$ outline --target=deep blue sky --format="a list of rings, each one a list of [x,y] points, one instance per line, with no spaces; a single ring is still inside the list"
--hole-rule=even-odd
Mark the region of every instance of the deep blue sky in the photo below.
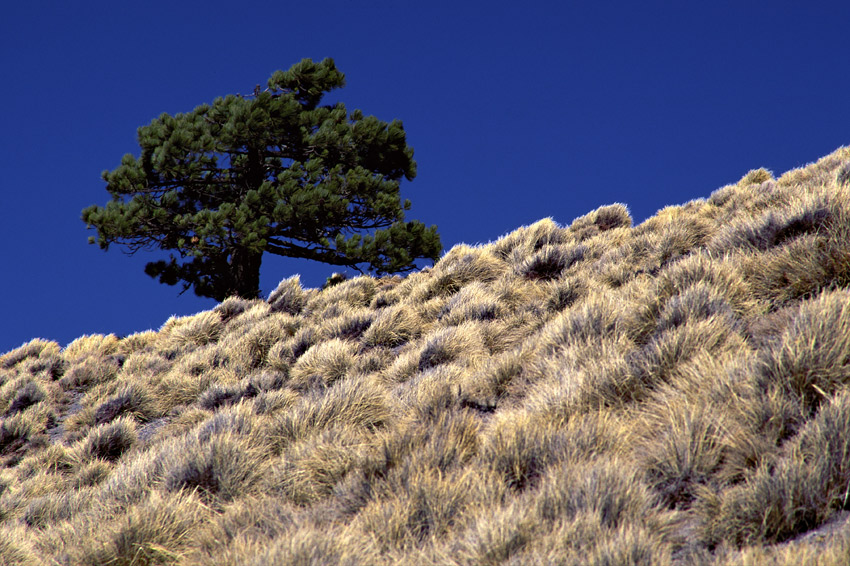
[[[334,98],[385,120],[402,119],[418,165],[418,178],[403,185],[403,195],[414,202],[408,217],[438,225],[446,249],[460,242],[481,244],[548,215],[563,224],[601,205],[623,201],[637,224],[664,206],[704,196],[761,165],[779,173],[815,160],[850,141],[850,2],[710,2],[427,1],[198,2],[36,1],[7,4],[0,19],[1,106],[0,195],[4,217],[0,225],[0,298],[0,353],[40,336],[65,344],[82,334],[114,332],[120,336],[160,326],[171,314],[189,314],[214,307],[215,303],[155,282],[142,272],[153,254],[124,255],[117,246],[105,252],[89,244],[80,210],[109,200],[99,173],[116,167],[124,153],[138,154],[135,130],[163,112],[183,112],[228,93],[249,92],[276,71],[305,58],[333,57],[348,83]],[[319,286],[334,267],[265,255],[261,287],[267,294],[283,278],[299,272],[306,286]]]

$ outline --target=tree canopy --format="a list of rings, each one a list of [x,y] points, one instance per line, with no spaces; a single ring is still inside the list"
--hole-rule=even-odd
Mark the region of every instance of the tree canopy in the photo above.
[[[344,76],[329,58],[318,63],[305,59],[286,70],[273,73],[263,90],[258,84],[251,95],[227,95],[186,113],[163,114],[138,130],[141,156],[125,155],[118,167],[101,175],[112,198],[104,207],[94,205],[82,210],[82,220],[98,234],[88,240],[106,250],[112,244],[124,245],[130,253],[158,248],[170,251],[170,259],[147,263],[144,272],[164,283],[194,289],[195,294],[221,300],[232,295],[250,298],[259,296],[260,265],[264,252],[385,274],[414,270],[416,259],[436,260],[442,248],[436,226],[427,227],[420,221],[404,221],[411,202],[400,200],[400,179],[412,180],[416,174],[416,164],[401,121],[385,122],[356,110],[349,113],[344,104],[319,105],[325,93],[345,85]]]

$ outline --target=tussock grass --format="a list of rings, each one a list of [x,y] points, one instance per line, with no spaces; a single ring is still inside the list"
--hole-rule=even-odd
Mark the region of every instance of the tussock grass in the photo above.
[[[337,338],[328,341],[319,343],[309,348],[297,361],[292,367],[291,376],[291,381],[294,386],[306,386],[313,382],[319,382],[322,387],[326,387],[343,378],[352,367],[357,349],[357,345]]]
[[[411,292],[410,301],[426,301],[435,297],[443,297],[451,295],[458,291],[465,285],[472,282],[488,282],[494,280],[505,271],[507,266],[498,256],[485,247],[471,247],[461,243],[444,255],[428,273],[428,277]]]
[[[108,335],[86,335],[79,338],[70,343],[63,351],[63,357],[70,361],[82,358],[89,358],[105,356],[115,352],[119,341],[115,335],[110,334]]]
[[[824,523],[837,512],[848,509],[848,486],[850,482],[850,435],[850,399],[845,391],[833,399],[782,449],[775,461],[763,463],[746,476],[745,481],[722,492],[703,496],[700,513],[713,515],[706,517],[704,535],[709,541],[728,540],[740,545],[784,541]]]
[[[313,296],[306,306],[307,312],[324,317],[338,316],[345,307],[355,308],[368,306],[376,295],[378,286],[376,281],[369,277],[358,277],[333,286],[321,293]]]
[[[779,338],[763,350],[756,371],[756,384],[764,390],[771,388],[781,388],[788,397],[797,401],[807,411],[814,411],[824,402],[828,402],[850,382],[850,293],[846,288],[824,293],[815,299],[802,303],[792,323]]]
[[[186,317],[182,320],[176,319],[168,320],[160,332],[164,334],[169,334],[172,341],[178,346],[185,344],[201,346],[218,340],[223,330],[222,318],[219,312],[209,311],[190,317]]]
[[[549,217],[483,245],[456,245],[430,268],[403,277],[357,277],[318,289],[303,288],[297,275],[282,281],[266,300],[229,298],[210,311],[167,320],[160,329],[120,338],[110,334],[83,336],[65,347],[38,338],[0,357],[0,564],[486,564],[845,564],[850,541],[850,148],[842,148],[815,163],[779,176],[758,168],[703,199],[666,207],[636,227],[623,204],[604,205],[562,227]]]
[[[363,332],[362,341],[366,347],[381,346],[393,347],[401,345],[418,335],[421,331],[422,321],[408,305],[398,305],[381,309],[370,326]]]
[[[289,412],[269,425],[268,433],[273,442],[281,446],[285,446],[293,441],[304,438],[308,435],[332,426],[348,426],[358,428],[374,429],[382,426],[391,418],[391,411],[383,391],[376,384],[358,383],[351,379],[341,381],[326,391],[320,390],[313,390],[306,396]]]
[[[286,279],[282,280],[276,289],[269,295],[268,302],[273,312],[281,312],[294,315],[300,314],[306,304],[307,298],[306,294],[300,284],[300,276],[296,275]]]
[[[577,263],[585,259],[586,246],[580,245],[574,245],[546,246],[537,251],[529,258],[521,262],[516,268],[518,274],[529,279],[540,279],[551,280],[558,279],[568,269]]]
[[[455,326],[467,321],[482,321],[498,319],[502,318],[502,308],[498,299],[489,289],[486,283],[472,283],[462,289],[445,304],[438,317],[441,322],[450,326]]]
[[[203,525],[210,512],[195,494],[163,494],[153,491],[148,498],[131,506],[114,521],[104,523],[100,513],[93,511],[79,515],[72,520],[57,527],[45,541],[45,546],[64,558],[69,564],[92,565],[112,564],[119,565],[152,564],[167,564],[179,561],[192,540],[191,533]],[[89,541],[89,545],[79,545],[80,538]]]
[[[632,219],[625,205],[618,203],[610,205],[603,206],[581,217],[575,219],[568,228],[568,233],[574,241],[584,241],[593,238],[603,232],[614,231],[618,228],[629,228],[632,224]]]
[[[97,405],[94,412],[94,423],[97,425],[110,422],[116,418],[125,415],[131,415],[137,421],[143,423],[151,420],[161,414],[157,405],[156,400],[144,384],[136,382],[129,382]]]
[[[367,454],[374,446],[369,437],[360,431],[336,427],[305,438],[288,446],[263,478],[263,493],[272,493],[279,494],[286,500],[300,506],[310,505],[330,496],[333,492],[335,487]]]
[[[86,358],[81,361],[69,366],[62,377],[59,382],[63,389],[81,391],[91,387],[111,381],[117,375],[121,361],[120,358],[112,357],[94,357],[90,358]]]
[[[0,356],[0,369],[6,370],[23,364],[30,361],[51,359],[57,357],[60,352],[59,345],[54,342],[39,339],[35,339],[18,348]],[[33,373],[38,373],[38,371],[32,371],[32,366],[26,364],[29,371]]]
[[[368,308],[357,308],[343,313],[336,317],[328,320],[320,327],[319,332],[326,339],[338,338],[345,340],[353,340],[359,338],[371,325],[375,318],[374,312]]]
[[[477,324],[472,321],[455,326],[451,326],[433,333],[425,342],[423,347],[417,353],[417,371],[421,372],[440,365],[451,362],[459,362],[473,367],[484,354],[484,346],[481,339]]]
[[[92,430],[87,435],[74,449],[82,460],[98,459],[113,461],[118,459],[136,443],[137,437],[135,422],[131,419],[124,417],[108,423],[100,425]]]
[[[531,225],[519,228],[491,245],[492,251],[498,258],[507,259],[514,255],[521,258],[525,257],[547,245],[554,245],[570,243],[572,239],[567,230],[562,228],[551,218],[545,218]]]

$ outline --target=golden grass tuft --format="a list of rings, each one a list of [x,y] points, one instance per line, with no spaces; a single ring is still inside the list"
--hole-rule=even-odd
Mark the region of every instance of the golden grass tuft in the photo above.
[[[5,369],[10,369],[26,360],[33,359],[42,359],[57,356],[60,351],[59,345],[54,342],[40,339],[35,339],[18,348],[0,356],[0,368]]]
[[[506,265],[500,258],[490,252],[487,248],[479,247],[474,248],[461,243],[445,254],[428,274],[427,278],[411,293],[410,299],[414,301],[424,301],[436,297],[444,297],[455,293],[468,283],[476,281],[493,281],[506,270]]]
[[[545,218],[533,224],[519,228],[491,244],[494,255],[506,259],[518,251],[517,255],[524,256],[545,246],[569,243],[572,239],[567,230],[562,228],[551,218]]]
[[[371,303],[377,292],[378,286],[373,278],[360,276],[335,285],[316,295],[307,303],[306,308],[309,313],[314,313],[318,316],[330,317],[339,315],[343,309],[350,308],[366,307]]]
[[[223,328],[222,318],[218,312],[208,311],[192,316],[167,321],[161,332],[169,334],[171,339],[177,346],[188,345],[202,346],[216,341],[220,338]]]
[[[268,425],[268,434],[271,442],[278,446],[286,446],[309,435],[333,426],[352,427],[356,429],[374,430],[383,426],[390,420],[392,413],[386,395],[377,385],[368,383],[358,383],[351,378],[337,383],[326,391],[312,390],[285,415]]]
[[[773,176],[771,172],[764,168],[760,168],[758,169],[751,170],[743,177],[738,181],[737,185],[741,187],[755,184],[759,185],[765,182],[773,180]]]
[[[422,320],[414,308],[407,304],[403,304],[384,308],[380,310],[371,324],[362,334],[362,341],[365,346],[370,347],[381,346],[392,347],[399,346],[420,335],[424,325]]]
[[[281,312],[294,315],[299,314],[303,309],[306,303],[307,297],[300,283],[300,276],[296,275],[286,279],[282,280],[278,286],[269,296],[268,302],[273,312]]]
[[[105,564],[124,565],[128,566],[140,564],[167,564],[179,561],[192,540],[192,533],[200,527],[210,515],[210,511],[196,494],[165,494],[155,491],[142,501],[129,507],[120,517],[107,523],[95,512],[85,513],[70,522],[57,527],[55,535],[46,544],[55,548],[55,552],[67,556],[68,563],[93,566]],[[88,544],[79,544],[82,540]]]
[[[39,338],[0,356],[0,564],[489,564],[845,564],[850,546],[850,242],[850,148],[842,148],[814,163],[776,178],[759,168],[705,198],[664,208],[636,227],[623,204],[601,206],[564,227],[548,217],[483,245],[456,245],[431,267],[404,277],[358,277],[319,289],[303,288],[298,275],[283,280],[266,300],[231,297],[209,311],[167,320],[160,329],[127,336],[85,335],[65,347]]]
[[[620,203],[615,204],[603,206],[585,215],[574,220],[569,227],[569,232],[574,236],[577,241],[583,241],[601,232],[605,232],[617,228],[630,228],[633,222],[626,206]]]
[[[311,347],[302,355],[292,367],[291,374],[291,383],[297,387],[305,387],[315,381],[321,383],[324,388],[345,377],[352,366],[357,352],[357,345],[337,338],[322,342]]]

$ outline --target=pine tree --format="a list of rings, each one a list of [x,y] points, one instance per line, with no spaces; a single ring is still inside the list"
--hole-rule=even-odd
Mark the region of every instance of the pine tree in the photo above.
[[[113,243],[126,246],[130,253],[145,249],[171,250],[169,261],[148,262],[144,271],[161,282],[193,289],[197,295],[221,300],[233,294],[250,299],[259,296],[260,266],[264,252],[381,273],[410,272],[418,258],[435,260],[442,249],[436,227],[403,218],[411,203],[400,199],[400,178],[413,179],[417,169],[401,121],[385,122],[356,110],[348,113],[343,103],[319,106],[325,93],[344,86],[344,77],[330,58],[317,63],[306,58],[286,71],[274,72],[263,91],[258,85],[250,96],[228,95],[183,114],[163,114],[138,130],[141,157],[126,154],[117,168],[102,174],[112,199],[103,207],[94,205],[83,210],[81,220],[98,231],[96,241],[105,251]]]

